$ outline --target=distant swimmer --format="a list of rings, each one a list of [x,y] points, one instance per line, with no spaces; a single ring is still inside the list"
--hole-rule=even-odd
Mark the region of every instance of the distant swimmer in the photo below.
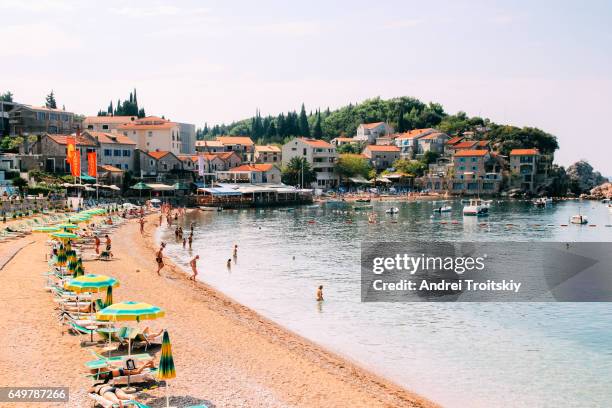
[[[187,240],[188,239],[184,238],[183,237],[182,244],[184,250],[186,248],[186,244]]]
[[[194,275],[190,278],[195,281],[198,274],[197,267],[197,260],[199,260],[199,255],[197,255],[190,261],[190,265],[192,269],[193,274]]]
[[[234,245],[233,253],[233,257],[236,258],[238,253],[238,245]]]
[[[226,265],[228,270],[232,269],[231,268],[231,259],[232,258],[228,259]]]
[[[190,234],[188,238],[188,243],[190,251],[192,249],[193,235],[194,234]]]
[[[324,300],[323,295],[323,285],[320,285],[317,290],[316,295],[316,300],[318,301],[322,301]]]

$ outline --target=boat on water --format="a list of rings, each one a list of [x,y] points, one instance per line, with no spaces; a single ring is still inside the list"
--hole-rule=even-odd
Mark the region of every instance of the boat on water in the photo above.
[[[385,213],[390,214],[395,214],[399,213],[399,208],[395,207],[391,207],[393,208],[390,208],[386,210],[385,209]]]
[[[222,211],[222,208],[220,207],[211,207],[201,206],[198,208],[202,211],[213,212],[217,212]]]
[[[439,207],[433,208],[433,212],[439,213],[443,213],[452,211],[452,207],[450,206],[443,206]]]
[[[365,210],[372,209],[373,206],[371,205],[359,205],[357,206],[353,206],[354,210]]]
[[[533,203],[536,207],[544,207],[552,205],[553,201],[552,198],[545,197],[541,197],[534,200]]]
[[[489,204],[483,203],[483,200],[479,199],[470,199],[468,205],[464,206],[463,211],[463,216],[481,216],[488,215],[489,209]]]
[[[355,202],[360,203],[370,203],[371,201],[371,199],[367,198],[369,199],[356,199]]]
[[[588,218],[580,214],[571,216],[570,223],[574,224],[583,225],[588,223]]]

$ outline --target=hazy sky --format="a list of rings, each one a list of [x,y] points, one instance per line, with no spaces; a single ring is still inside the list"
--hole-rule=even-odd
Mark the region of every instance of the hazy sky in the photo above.
[[[584,157],[606,175],[612,175],[612,137],[608,123],[612,115],[612,1],[434,1],[198,1],[111,1],[98,2],[60,0],[52,1],[0,0],[0,91],[11,90],[19,103],[42,104],[46,93],[53,87],[59,104],[74,112],[92,115],[136,87],[140,104],[150,113],[198,125],[226,122],[251,116],[258,107],[264,115],[298,108],[303,101],[308,109],[335,107],[377,96],[385,98],[405,95],[442,103],[447,112],[463,111],[519,126],[536,126],[558,136],[561,147],[556,161],[565,165]]]

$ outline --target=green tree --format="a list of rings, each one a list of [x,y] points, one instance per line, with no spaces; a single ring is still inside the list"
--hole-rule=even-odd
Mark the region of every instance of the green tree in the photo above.
[[[393,163],[393,167],[398,171],[404,173],[411,174],[418,177],[422,176],[427,168],[426,164],[418,160],[398,159]]]
[[[336,172],[343,178],[348,178],[357,176],[368,177],[372,168],[366,158],[357,154],[341,154],[335,165]]]
[[[436,152],[430,151],[426,151],[423,155],[420,161],[427,165],[433,163],[435,163],[438,158],[439,158],[440,154]]]
[[[300,112],[299,121],[299,131],[300,135],[306,137],[310,137],[310,130],[308,121],[308,117],[307,117],[304,104],[302,104]]]
[[[22,192],[24,191],[24,189],[28,184],[26,180],[18,176],[12,179],[11,178],[12,185],[17,188]]]
[[[13,94],[11,91],[7,91],[1,94],[0,95],[0,101],[9,102],[13,102]]]
[[[53,109],[57,109],[57,105],[55,97],[54,92],[52,89],[51,91],[46,97],[46,102],[45,104],[47,108]]]
[[[321,114],[319,109],[316,114],[315,124],[314,125],[312,134],[313,138],[318,139],[322,139],[323,135],[322,125],[321,120]]]
[[[282,174],[281,178],[283,183],[294,186],[298,185],[307,186],[311,183],[316,180],[316,174],[306,159],[301,157],[293,157],[289,162],[282,170]],[[301,184],[303,179],[303,185]]]

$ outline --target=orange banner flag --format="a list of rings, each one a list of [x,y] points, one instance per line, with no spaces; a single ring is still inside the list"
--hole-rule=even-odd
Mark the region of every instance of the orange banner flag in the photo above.
[[[71,163],[70,162],[71,168],[71,175],[75,177],[80,177],[81,175],[81,168],[80,151],[79,149],[75,149],[73,153]]]
[[[97,177],[97,156],[96,152],[89,152],[88,154],[87,152],[88,166],[88,175],[91,177]]]
[[[71,136],[68,136],[66,140],[67,142],[67,154],[66,161],[71,164],[72,164],[75,150],[76,150],[76,138]]]

